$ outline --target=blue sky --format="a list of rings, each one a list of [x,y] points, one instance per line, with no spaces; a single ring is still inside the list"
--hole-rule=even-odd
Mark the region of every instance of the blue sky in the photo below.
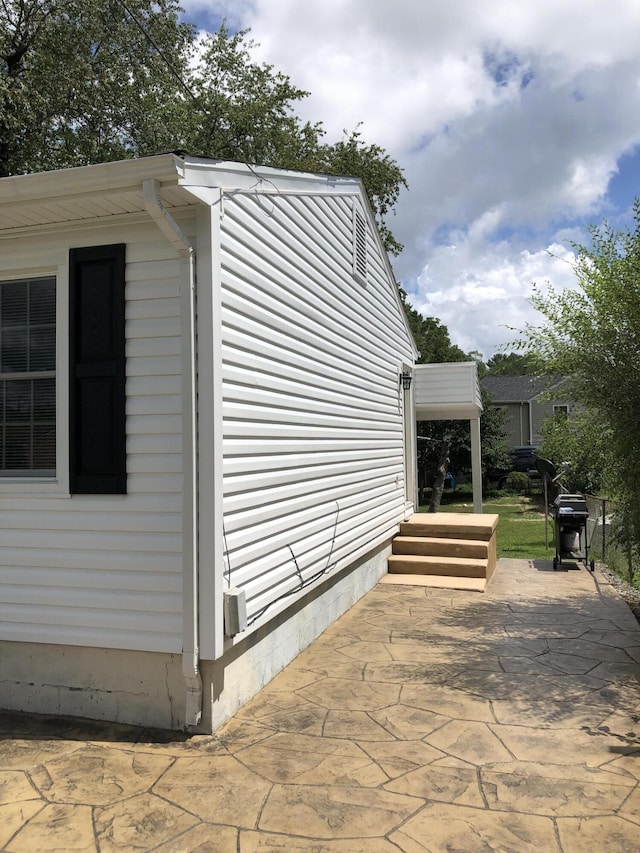
[[[478,350],[487,358],[517,336],[512,330],[540,320],[528,302],[533,282],[550,281],[557,289],[574,286],[572,241],[585,242],[585,225],[607,218],[614,226],[627,224],[634,197],[640,191],[640,3],[634,0],[540,0],[530,3],[505,0],[324,0],[182,0],[186,18],[204,29],[215,30],[224,17],[231,28],[251,28],[256,58],[274,65],[311,94],[300,110],[304,118],[323,123],[331,142],[360,124],[364,140],[384,146],[403,168],[411,190],[403,193],[389,225],[406,249],[392,264],[413,305],[426,316],[435,316],[448,326],[452,340],[467,351]]]

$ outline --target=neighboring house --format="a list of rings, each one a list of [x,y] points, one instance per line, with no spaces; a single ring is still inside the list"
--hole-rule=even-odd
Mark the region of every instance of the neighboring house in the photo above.
[[[2,441],[0,467],[0,707],[205,730],[215,729],[385,574],[391,539],[415,505],[415,426],[410,396],[399,378],[412,370],[417,355],[394,280],[360,181],[169,155],[0,179],[0,374]]]
[[[541,428],[544,420],[560,412],[570,416],[575,407],[563,389],[564,381],[562,377],[538,377],[526,376],[485,376],[481,381],[482,388],[491,395],[491,404],[500,407],[505,415],[505,424],[510,449],[528,445],[538,446],[541,442]]]

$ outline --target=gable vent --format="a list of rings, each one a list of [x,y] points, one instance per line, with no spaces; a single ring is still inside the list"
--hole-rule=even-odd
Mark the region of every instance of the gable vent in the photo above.
[[[366,283],[368,273],[367,242],[367,222],[363,213],[357,204],[354,204],[353,211],[353,274],[356,279],[362,283]]]

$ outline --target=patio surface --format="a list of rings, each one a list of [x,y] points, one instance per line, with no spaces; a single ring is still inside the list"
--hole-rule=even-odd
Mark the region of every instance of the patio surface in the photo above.
[[[0,712],[0,850],[15,853],[46,851],[214,851],[218,853],[418,853],[461,852],[614,853],[640,850],[640,629],[630,611],[603,577],[575,567],[553,572],[550,563],[502,559],[486,594],[380,584],[321,636],[214,736],[189,736],[102,723]]]

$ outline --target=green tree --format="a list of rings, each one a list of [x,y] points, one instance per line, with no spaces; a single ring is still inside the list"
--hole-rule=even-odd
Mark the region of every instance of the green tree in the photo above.
[[[446,446],[446,467],[458,477],[470,474],[471,448],[470,422],[464,420],[454,421],[443,421],[418,422],[418,463],[421,475],[420,479],[423,484],[429,484],[435,478]],[[483,410],[480,421],[482,469],[484,475],[493,470],[509,470],[510,459],[503,411],[497,407],[490,405],[490,396],[483,390],[482,395]]]
[[[527,353],[509,352],[511,353],[497,353],[488,359],[486,366],[487,368],[487,375],[498,376],[515,376],[532,374],[536,372],[537,366],[535,359],[531,354]]]
[[[527,326],[524,332],[524,346],[547,365],[547,371],[565,375],[569,378],[573,399],[582,403],[606,436],[609,450],[611,487],[627,506],[635,541],[640,541],[640,444],[638,426],[640,419],[640,201],[636,200],[634,207],[634,228],[616,231],[606,223],[588,228],[589,244],[574,246],[576,254],[575,269],[578,288],[557,292],[549,284],[546,289],[535,287],[532,301],[544,319],[540,326]]]
[[[401,189],[408,189],[408,185],[398,164],[380,146],[365,144],[357,127],[351,134],[345,131],[342,139],[332,145],[323,145],[320,149],[320,157],[315,163],[317,170],[333,174],[357,176],[362,180],[374,212],[385,247],[390,254],[399,255],[403,247],[395,238],[386,223],[387,214],[394,213]]]
[[[406,183],[400,166],[379,146],[364,142],[359,128],[328,144],[322,124],[301,121],[294,108],[308,95],[270,65],[253,61],[248,31],[232,33],[224,26],[196,46],[196,27],[181,22],[178,0],[0,0],[0,176],[89,164],[181,149],[200,155],[292,169],[319,171],[359,177],[363,182],[388,251],[397,255],[402,248],[385,223]]]
[[[448,328],[435,318],[423,316],[407,302],[406,294],[401,291],[405,313],[417,347],[420,353],[419,363],[435,363],[469,361],[474,360],[459,347],[451,342]]]
[[[438,479],[438,469],[442,480],[442,468],[450,470],[459,475],[465,475],[470,469],[471,449],[470,427],[468,421],[422,421],[418,423],[418,466],[421,485],[430,485]],[[451,341],[448,328],[436,318],[423,316],[407,302],[406,294],[401,291],[406,315],[420,354],[419,363],[437,363],[477,361],[479,375],[483,375],[484,367],[478,352],[466,353]],[[489,395],[482,389],[483,412],[480,420],[482,465],[485,472],[497,468],[507,466],[509,461],[508,447],[502,410],[490,405]],[[431,511],[437,511],[439,504],[439,495],[436,500],[431,502]]]
[[[177,78],[186,75],[195,32],[193,28],[178,21],[179,6],[175,0],[127,0],[133,17],[125,11],[121,3],[107,0],[2,0],[0,7],[0,176],[93,163],[178,147],[174,136],[185,101],[185,93]],[[168,62],[176,73],[168,72]]]
[[[606,480],[606,472],[610,469],[609,456],[609,438],[607,425],[598,422],[593,413],[582,413],[569,418],[563,414],[558,414],[554,417],[545,418],[541,430],[542,440],[538,455],[551,461],[562,475],[562,483],[570,493],[582,493],[599,495],[603,488],[610,487]]]
[[[294,105],[308,96],[308,92],[295,87],[287,76],[275,70],[273,65],[254,63],[250,52],[254,44],[246,30],[232,33],[223,24],[218,32],[206,35],[202,41],[198,63],[189,78],[189,89],[193,97],[185,112],[188,124],[182,130],[187,146],[192,150],[215,158],[290,168],[313,168],[317,163],[323,132],[321,124],[303,123],[294,112]]]
[[[471,446],[470,426],[468,421],[443,421],[423,422],[419,424],[419,435],[429,440],[424,443],[423,451],[427,464],[433,467],[438,453],[438,448],[445,435],[450,437],[449,466],[453,472],[461,473],[470,470]],[[483,389],[482,394],[483,411],[480,422],[482,466],[484,472],[499,469],[508,469],[510,461],[503,411],[497,407],[490,405],[490,396]]]
[[[485,390],[481,389],[483,410],[480,421],[482,464],[483,473],[486,481],[490,472],[500,470],[508,470],[512,464],[509,449],[504,412],[501,408],[491,404],[491,397]]]

